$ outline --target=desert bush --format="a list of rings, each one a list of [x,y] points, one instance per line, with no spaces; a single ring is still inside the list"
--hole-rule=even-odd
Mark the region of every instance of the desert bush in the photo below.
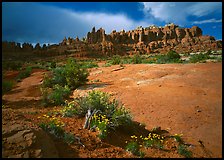
[[[62,71],[64,74],[65,80],[66,78],[66,83],[71,89],[75,89],[81,85],[85,84],[88,80],[87,78],[89,74],[87,70],[85,68],[81,68],[81,67],[76,61],[72,59],[68,59],[68,61],[66,65],[64,67],[64,71]]]
[[[69,88],[74,89],[78,87],[83,84],[85,84],[88,80],[87,78],[89,74],[87,70],[85,68],[81,68],[81,67],[82,66],[72,59],[69,59],[66,64],[65,66],[57,67],[53,69],[52,70],[52,74],[48,76],[45,76],[45,77],[44,81],[47,80],[45,81],[47,82],[43,82],[45,87],[51,84],[51,86],[54,84],[58,84],[62,86],[68,85]]]
[[[28,66],[30,67],[26,67],[26,69],[20,72],[18,76],[16,77],[17,81],[20,81],[25,78],[30,76],[30,75],[32,71],[32,67]]]
[[[23,63],[19,61],[2,61],[2,69],[7,70],[20,70],[22,67]]]
[[[114,101],[110,102],[110,98],[109,94],[105,93],[106,92],[96,91],[95,90],[93,91],[88,93],[88,95],[83,97],[78,97],[80,98],[75,99],[75,103],[77,104],[77,109],[76,107],[77,112],[80,116],[84,116],[87,113],[88,109],[95,110],[93,109],[100,110],[102,112],[107,114],[107,115],[111,114],[118,105],[117,101]]]
[[[142,59],[140,55],[139,54],[135,54],[132,58],[132,61],[131,59],[132,63],[137,64],[141,64],[142,63]]]
[[[74,143],[75,139],[75,136],[73,134],[69,133],[64,133],[64,137],[63,138],[66,143],[70,144]]]
[[[174,51],[169,51],[167,54],[168,59],[173,59],[171,60],[176,59],[180,59],[180,55]]]
[[[137,142],[133,141],[132,141],[128,143],[126,147],[126,151],[128,151],[135,155],[138,155],[139,153],[139,148],[140,150],[139,145]]]
[[[200,53],[201,54],[195,54],[190,57],[189,62],[194,63],[203,61],[210,58],[208,54],[204,54]]]
[[[58,138],[63,138],[64,136],[64,130],[61,128],[63,127],[56,122],[58,121],[52,120],[49,122],[45,122],[45,123],[43,122],[39,124],[40,127],[47,132],[48,132],[53,135],[57,137]]]
[[[116,65],[121,63],[121,57],[118,55],[114,55],[112,58],[111,63],[112,65]]]
[[[64,104],[64,99],[67,98],[68,98],[68,95],[69,97],[71,91],[69,87],[66,85],[63,87],[57,84],[53,86],[53,90],[48,96],[49,100],[51,104],[59,105]]]
[[[107,61],[106,64],[103,65],[103,67],[109,67],[113,64],[111,62]]]
[[[156,59],[156,63],[162,64],[169,63],[181,63],[180,56],[179,54],[174,51],[170,51],[165,55],[159,55],[155,57]]]
[[[97,112],[96,116],[104,115],[106,119],[111,122],[108,125],[109,128],[115,128],[123,125],[127,125],[131,124],[132,120],[132,118],[129,111],[124,108],[124,106],[114,99],[112,101],[110,95],[104,92],[98,91],[92,90],[94,91],[89,92],[87,96],[79,97],[68,103],[65,106],[66,109],[62,109],[64,110],[64,115],[77,115],[81,117],[84,117],[89,109],[93,111],[100,111],[98,112]],[[104,119],[100,119],[102,120],[101,123]]]
[[[178,153],[182,155],[187,158],[191,158],[192,156],[192,152],[188,150],[186,145],[182,144],[181,144],[179,145],[178,146]]]
[[[75,139],[75,136],[74,135],[70,133],[66,133],[63,128],[64,124],[63,122],[62,122],[57,118],[53,116],[54,117],[50,117],[46,115],[42,115],[44,116],[41,123],[39,123],[39,127],[40,127],[45,131],[53,135],[58,138],[62,139],[67,143],[69,144],[74,143]]]
[[[41,88],[42,95],[42,99],[43,105],[51,104],[56,105],[61,105],[65,103],[64,100],[65,99],[69,97],[67,96],[69,96],[71,92],[70,88],[66,85],[63,87],[57,84],[52,87],[54,88]]]
[[[205,53],[208,55],[212,55],[212,51],[210,50],[209,50]]]
[[[99,67],[98,64],[97,64],[93,62],[82,62],[81,64],[80,62],[81,68],[87,68],[85,69],[90,68],[95,68]]]
[[[3,95],[8,92],[12,89],[14,84],[13,81],[10,81],[6,80],[8,81],[4,80],[2,82],[2,95]]]
[[[53,68],[50,74],[44,76],[44,79],[41,87],[43,104],[45,105],[49,104],[53,104],[58,105],[64,104],[64,99],[68,97],[72,89],[75,89],[81,85],[86,83],[88,81],[87,77],[89,74],[87,70],[85,68],[81,68],[80,64],[79,64],[75,61],[73,59],[69,59],[66,65],[64,66]]]

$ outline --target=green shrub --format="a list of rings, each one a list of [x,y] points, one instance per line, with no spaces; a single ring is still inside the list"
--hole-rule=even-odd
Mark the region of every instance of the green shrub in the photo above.
[[[153,133],[148,133],[150,134],[146,137],[142,139],[144,140],[144,145],[146,148],[150,147],[154,147],[160,149],[164,148],[163,147],[163,143],[164,137],[158,134],[155,133],[151,134]]]
[[[121,57],[118,55],[114,55],[112,58],[111,64],[114,65],[120,64],[121,62]]]
[[[77,114],[77,112],[75,108],[75,104],[72,102],[68,102],[66,99],[65,104],[64,108],[61,110],[61,112],[62,116],[65,117],[71,117]]]
[[[113,114],[111,118],[111,121],[113,125],[113,127],[124,126],[122,125],[127,125],[127,126],[132,124],[132,120],[130,119],[132,119],[130,113],[122,106],[118,108],[117,107]]]
[[[53,86],[53,90],[49,95],[49,100],[50,100],[52,104],[59,105],[64,104],[64,100],[66,97],[67,99],[71,91],[69,87],[66,85],[63,87],[57,84]]]
[[[85,68],[81,68],[81,67],[82,66],[72,59],[68,59],[68,60],[65,66],[59,67],[52,69],[52,75],[44,77],[46,78],[46,82],[44,82],[44,86],[48,86],[48,85],[52,86],[53,84],[57,84],[63,86],[68,85],[71,89],[75,89],[81,85],[86,83],[88,80],[87,78],[89,74],[87,70]],[[43,80],[45,81],[45,79]]]
[[[205,53],[208,55],[212,55],[212,54],[211,50],[209,50]]]
[[[23,63],[19,61],[11,61],[13,62],[9,61],[8,62],[6,61],[2,61],[2,69],[7,70],[20,70],[22,67]]]
[[[131,59],[132,63],[137,64],[141,64],[142,63],[142,59],[140,55],[139,54],[135,54],[132,58],[132,61]]]
[[[207,54],[203,54],[202,53],[198,54],[195,54],[190,57],[189,61],[192,63],[200,62],[210,58],[211,57]]]
[[[99,136],[100,139],[102,139],[106,138],[109,125],[108,127],[109,122],[110,123],[108,119],[107,120],[106,115],[96,114],[94,114],[91,120],[90,127],[91,128],[96,128],[100,132],[98,136]]]
[[[128,143],[126,147],[126,151],[128,151],[135,155],[139,155],[139,150],[140,148],[138,143],[134,141],[132,141]]]
[[[75,139],[74,135],[70,133],[64,133],[64,137],[63,138],[65,142],[70,144],[74,143]]]
[[[81,68],[81,67],[82,66],[72,59],[68,59],[67,64],[64,66],[54,68],[49,75],[45,75],[44,78],[41,88],[42,94],[43,105],[52,104],[59,105],[64,104],[64,99],[68,97],[71,91],[71,90],[75,89],[81,85],[86,83],[88,80],[87,78],[89,74],[87,70],[85,68]]]
[[[175,59],[180,59],[180,55],[174,51],[169,51],[167,54],[167,58],[170,59],[174,60]]]
[[[3,95],[8,92],[12,89],[14,84],[13,81],[7,81],[3,80],[2,83],[2,93]]]
[[[41,90],[42,94],[43,98],[42,96],[43,104],[45,105],[50,104],[57,105],[61,105],[65,103],[64,100],[65,98],[69,98],[67,97],[69,96],[71,91],[69,87],[66,85],[63,87],[57,84],[55,85],[54,85],[52,89],[46,88],[42,88]]]
[[[98,64],[97,64],[93,62],[83,62],[79,65],[81,65],[81,68],[95,68],[99,67]]]
[[[94,91],[90,92],[89,92],[87,96],[81,97],[75,100],[76,104],[78,104],[77,109],[76,107],[77,112],[80,116],[84,116],[87,112],[89,108],[92,110],[96,109],[97,110],[101,110],[101,112],[109,114],[113,112],[114,109],[118,106],[117,102],[113,101],[114,102],[110,102],[110,97],[107,93],[99,91],[92,90]]]
[[[30,76],[30,75],[32,71],[32,67],[29,66],[28,68],[27,66],[25,70],[20,72],[16,79],[18,80],[16,81],[20,81],[25,78]]]
[[[110,67],[112,65],[111,62],[105,62],[107,63],[102,66],[104,67]]]
[[[178,145],[178,153],[186,157],[187,158],[191,158],[192,156],[192,152],[188,150],[187,151],[187,146],[183,144],[179,144],[181,145]]]
[[[85,68],[81,68],[81,67],[77,62],[72,59],[69,59],[67,63],[64,68],[64,72],[65,74],[64,76],[66,80],[66,84],[72,89],[75,89],[81,85],[85,84],[88,80],[87,78],[89,74],[87,70]]]
[[[56,62],[52,61],[54,62],[50,62],[50,68],[56,68]]]
[[[84,117],[89,109],[94,110],[99,110],[101,115],[105,115],[105,117],[111,122],[108,127],[112,127],[115,128],[123,125],[127,125],[131,124],[132,120],[132,118],[129,112],[124,107],[124,106],[119,104],[115,99],[111,100],[109,99],[111,99],[110,95],[104,92],[98,91],[92,90],[94,91],[89,92],[87,96],[77,98],[73,101],[69,103],[64,107],[67,109],[64,109],[64,115],[71,115],[76,114],[76,115]],[[68,112],[72,112],[73,113],[68,113]]]
[[[39,125],[41,128],[47,132],[48,132],[53,135],[57,137],[58,138],[63,138],[64,136],[64,131],[61,127],[61,126],[56,123],[54,122],[56,121],[51,121],[47,123],[40,123]]]
[[[156,58],[156,63],[160,64],[171,63],[179,63],[181,62],[180,57],[180,55],[174,51],[170,51],[165,55],[158,55],[154,58]]]

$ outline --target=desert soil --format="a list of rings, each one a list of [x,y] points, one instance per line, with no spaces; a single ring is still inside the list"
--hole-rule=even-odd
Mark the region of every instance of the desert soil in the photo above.
[[[77,89],[73,93],[73,97],[86,94],[89,90],[101,90],[109,93],[123,104],[131,113],[134,121],[145,124],[148,130],[158,126],[172,134],[183,134],[184,141],[190,144],[193,157],[222,157],[222,63],[199,63],[195,64],[137,64],[123,65],[123,69],[118,65],[103,68],[101,63],[99,68],[91,68],[88,84]],[[42,81],[45,71],[35,69],[30,77],[24,79],[16,85],[14,89],[2,97],[3,102],[2,117],[3,157],[104,157],[136,157],[126,151],[122,146],[111,141],[103,142],[97,138],[95,133],[82,128],[84,122],[84,118],[60,118],[66,123],[65,130],[71,132],[80,138],[85,147],[82,146],[78,143],[71,145],[66,144],[48,134],[38,127],[39,117],[51,111],[59,110],[61,106],[49,107],[43,107],[40,103],[41,92],[39,87]],[[146,157],[182,157],[176,151],[168,153],[157,150],[147,150]],[[9,72],[5,78],[11,79],[16,76],[17,72]]]

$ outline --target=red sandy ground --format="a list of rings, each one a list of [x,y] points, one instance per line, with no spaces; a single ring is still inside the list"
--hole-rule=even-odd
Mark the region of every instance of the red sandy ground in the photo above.
[[[117,99],[125,105],[130,111],[135,121],[146,124],[146,129],[150,130],[158,125],[163,129],[168,130],[170,134],[183,134],[184,141],[192,145],[191,149],[194,157],[222,157],[222,63],[198,63],[196,64],[136,64],[124,65],[124,69],[113,71],[114,68],[119,68],[119,64],[109,67],[102,67],[90,69],[89,83],[86,88],[92,84],[98,85],[97,89],[111,93]],[[38,123],[38,116],[53,110],[56,110],[61,107],[45,108],[40,106],[40,94],[39,86],[42,80],[44,72],[43,70],[35,70],[33,74],[21,82],[11,91],[2,97],[5,107],[2,111],[3,129],[10,125],[21,124],[24,117],[31,120],[33,125]],[[86,148],[76,145],[67,146],[58,141],[55,142],[59,157],[135,157],[117,145],[102,142],[96,138],[96,133],[83,129],[82,128],[85,119],[75,118],[61,118],[67,124],[65,129],[80,137],[83,144],[85,144]],[[182,157],[175,151],[169,153],[165,153],[158,150],[152,150],[148,149],[145,157]],[[84,90],[76,90],[73,95],[80,94]],[[14,76],[10,76],[15,73],[8,73],[8,79]],[[203,148],[198,141],[203,142]],[[37,114],[28,114],[37,111]],[[6,158],[10,153],[5,153]],[[18,118],[18,115],[22,116]]]

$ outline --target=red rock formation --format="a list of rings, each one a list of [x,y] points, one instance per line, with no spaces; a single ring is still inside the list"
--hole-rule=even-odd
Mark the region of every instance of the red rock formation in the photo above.
[[[199,27],[195,26],[188,28],[182,28],[176,25],[171,23],[163,27],[151,26],[144,28],[140,26],[133,30],[128,31],[122,30],[118,32],[114,30],[109,34],[105,34],[105,30],[101,28],[96,31],[95,27],[92,28],[92,31],[87,33],[86,39],[81,40],[77,37],[74,39],[69,36],[67,40],[66,36],[59,45],[54,45],[46,46],[42,48],[38,44],[35,48],[30,44],[24,43],[21,48],[20,44],[16,44],[15,42],[3,42],[2,45],[3,51],[9,51],[13,52],[20,51],[27,51],[46,55],[74,53],[80,56],[83,55],[94,55],[92,54],[101,55],[109,55],[118,54],[122,55],[127,54],[134,54],[138,53],[142,54],[155,53],[165,53],[170,50],[174,50],[179,53],[186,52],[194,52],[210,50],[217,50],[222,48],[222,42],[216,41],[214,37],[206,35],[207,36],[202,35],[202,31]]]

